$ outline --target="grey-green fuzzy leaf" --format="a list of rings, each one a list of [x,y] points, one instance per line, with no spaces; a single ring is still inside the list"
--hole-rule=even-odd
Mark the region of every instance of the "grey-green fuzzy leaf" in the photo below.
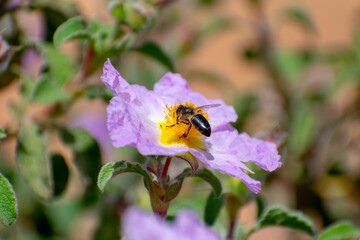
[[[360,238],[360,228],[356,227],[352,222],[348,221],[341,221],[334,224],[323,231],[320,235],[318,239],[319,240],[343,240],[347,239]]]
[[[3,129],[1,127],[0,129],[0,139],[2,139],[6,137],[7,137],[7,135]]]
[[[50,200],[53,196],[52,176],[51,178],[49,159],[47,155],[46,142],[46,137],[44,133],[40,131],[39,127],[34,124],[24,122],[21,128],[16,149],[16,159],[18,167],[21,173],[31,188],[41,199],[46,200]]]
[[[104,191],[104,188],[111,178],[121,173],[130,172],[132,172],[137,173],[141,175],[147,180],[151,180],[150,176],[146,170],[139,164],[127,163],[129,162],[123,161],[119,161],[121,162],[109,163],[102,167],[98,176],[98,186],[101,191]]]
[[[9,181],[0,173],[0,222],[6,226],[8,226],[7,227],[11,225],[16,221],[18,213],[17,201],[15,193]]]
[[[316,236],[317,232],[316,228],[312,220],[299,211],[289,210],[285,209],[281,207],[272,207],[267,209],[254,227],[250,230],[250,234],[251,233],[260,229],[267,226],[281,226],[303,231],[307,233],[312,236]]]
[[[53,40],[55,47],[59,46],[62,43],[72,39],[79,38],[85,38],[89,37],[89,35],[85,29],[86,28],[85,23],[83,17],[79,16],[70,19],[65,22],[56,29]]]

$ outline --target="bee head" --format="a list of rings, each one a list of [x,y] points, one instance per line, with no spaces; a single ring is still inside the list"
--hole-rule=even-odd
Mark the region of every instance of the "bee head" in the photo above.
[[[183,112],[183,111],[186,107],[184,105],[180,105],[177,109],[176,112],[177,116],[180,116]]]

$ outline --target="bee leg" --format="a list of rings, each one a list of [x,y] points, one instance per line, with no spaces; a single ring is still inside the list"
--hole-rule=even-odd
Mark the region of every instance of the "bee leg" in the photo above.
[[[179,124],[180,123],[179,118],[178,116],[177,118],[177,122],[175,124],[168,126],[165,127],[173,127]]]
[[[191,123],[188,129],[186,134],[183,134],[183,137],[187,137],[192,126],[192,125]]]
[[[174,125],[166,126],[167,127],[173,127],[181,123],[183,123],[187,125],[191,124],[190,123],[186,121],[180,121],[178,116],[177,121],[177,123],[173,124]]]

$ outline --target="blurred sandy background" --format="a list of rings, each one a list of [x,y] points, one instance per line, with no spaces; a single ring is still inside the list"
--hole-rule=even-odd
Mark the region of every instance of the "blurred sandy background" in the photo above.
[[[229,17],[235,25],[230,28],[219,31],[214,35],[204,40],[192,51],[186,56],[175,63],[179,72],[184,75],[192,69],[210,69],[229,82],[240,93],[251,89],[262,88],[267,82],[267,76],[261,64],[254,64],[244,60],[241,56],[243,50],[254,42],[258,41],[256,30],[251,22],[256,21],[256,16],[247,1],[235,0],[226,0],[218,1],[213,7],[201,8],[195,8],[190,0],[177,1],[164,11],[170,12],[173,8],[181,13],[181,20],[179,25],[173,29],[174,33],[167,33],[168,36],[157,36],[152,33],[150,38],[160,41],[165,39],[174,34],[178,37],[185,38],[190,34],[194,25],[204,24],[213,16]],[[336,0],[331,1],[321,0],[314,1],[310,0],[295,1],[285,0],[266,0],[264,10],[273,34],[275,45],[283,49],[302,49],[310,46],[320,50],[333,49],[346,49],[351,43],[356,23],[360,21],[360,2],[356,0],[348,0],[344,1]],[[108,12],[106,1],[96,0],[89,1],[81,0],[62,0],[76,4],[82,15],[89,19],[96,17],[103,21],[112,22],[112,18]],[[316,32],[310,35],[296,24],[288,21],[283,21],[281,11],[289,7],[299,7],[307,11],[315,26]],[[0,125],[5,126],[8,120],[8,103],[16,99],[16,86],[9,86],[10,91],[3,91],[0,96],[0,110],[1,114]],[[194,75],[191,80],[193,88],[200,91],[209,97],[223,97],[227,94],[222,93],[217,89],[206,86],[206,91],[202,91],[204,85]],[[61,46],[70,52],[73,46]],[[27,14],[24,19],[30,18]]]

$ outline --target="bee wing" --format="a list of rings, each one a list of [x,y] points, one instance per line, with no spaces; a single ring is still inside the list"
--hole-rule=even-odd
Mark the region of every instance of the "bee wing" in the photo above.
[[[220,104],[210,104],[208,105],[201,106],[195,109],[197,110],[202,109],[204,111],[206,111],[210,109],[211,108],[217,107],[222,105]]]

